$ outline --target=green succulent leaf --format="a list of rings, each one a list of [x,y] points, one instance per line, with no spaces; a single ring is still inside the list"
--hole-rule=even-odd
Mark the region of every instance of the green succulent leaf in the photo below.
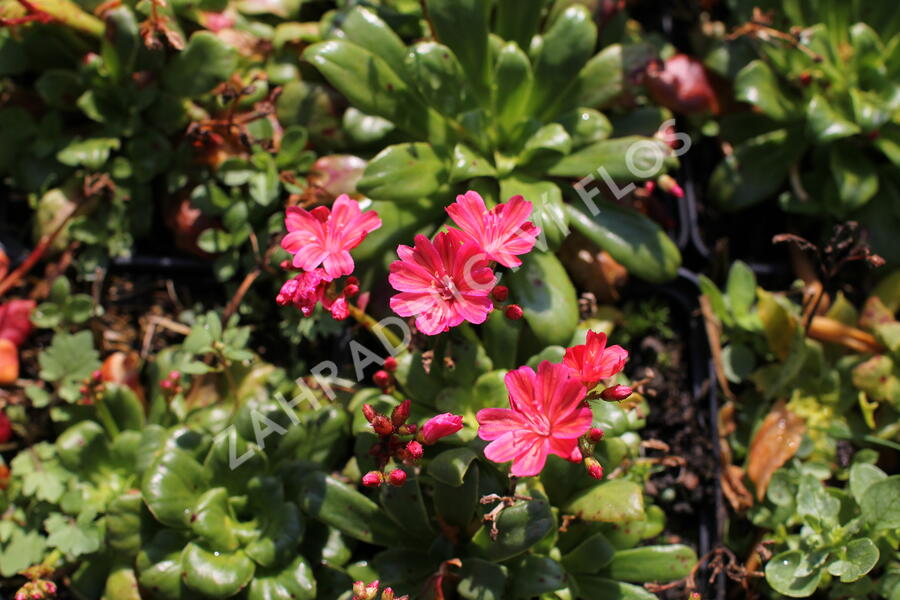
[[[546,556],[527,555],[515,564],[511,565],[509,573],[511,582],[510,597],[526,599],[538,597],[544,594],[548,594],[565,588],[568,583],[568,576],[560,563]]]
[[[665,282],[675,277],[681,264],[681,256],[677,247],[661,228],[648,218],[632,209],[620,206],[611,202],[594,197],[593,201],[598,210],[595,216],[590,216],[588,208],[571,204],[565,205],[571,225],[577,231],[608,252],[614,259],[622,264],[634,275],[651,282]]]
[[[347,97],[351,103],[365,113],[385,118],[418,139],[427,139],[435,143],[443,143],[447,137],[447,122],[435,110],[424,105],[406,83],[384,60],[358,45],[345,41],[331,40],[309,46],[304,52],[303,57],[315,65],[335,88]]]
[[[465,476],[472,463],[477,457],[477,453],[468,447],[462,447],[443,451],[428,464],[427,471],[431,477],[449,486],[456,487],[463,485]]]
[[[270,570],[258,569],[249,587],[247,594],[248,600],[314,600],[317,596],[317,583],[312,568],[303,556],[297,556],[292,563],[280,570]]]
[[[555,526],[555,520],[547,502],[542,500],[532,500],[518,503],[504,509],[496,519],[496,525],[499,532],[495,540],[491,539],[489,524],[481,527],[472,538],[471,547],[473,552],[492,561],[503,561],[523,553],[543,539]]]
[[[688,576],[697,561],[697,556],[690,547],[678,544],[657,546],[646,546],[624,550],[616,552],[610,564],[603,569],[603,574],[611,579],[640,583],[652,581],[673,581]]]
[[[447,46],[455,53],[470,84],[478,96],[484,100],[488,97],[489,82],[491,77],[490,72],[488,41],[489,23],[491,4],[480,0],[426,0],[425,7],[436,37],[439,42]]]
[[[192,511],[202,492],[209,486],[209,474],[188,452],[174,448],[165,450],[157,456],[144,476],[142,487],[143,495],[148,507],[158,521],[166,525],[177,528],[189,528],[191,521]]]
[[[405,58],[408,50],[400,38],[373,10],[360,6],[354,6],[339,22],[340,32],[335,36],[339,39],[345,39],[375,54],[380,58],[402,79],[405,75]]]
[[[112,551],[121,556],[136,557],[141,548],[142,542],[142,534],[141,530],[142,522],[141,515],[143,507],[143,500],[139,492],[135,490],[120,496],[111,502],[107,510],[106,521],[106,531],[107,543]]]
[[[622,479],[614,479],[597,484],[577,494],[563,509],[568,514],[573,514],[587,521],[597,521],[617,523],[644,520],[645,516],[643,496],[641,488],[638,484]]]
[[[590,11],[585,6],[574,4],[563,11],[553,22],[545,33],[533,57],[535,86],[529,99],[529,112],[542,118],[551,118],[556,115],[563,99],[560,90],[566,88],[582,69],[593,53],[597,36],[597,29]]]
[[[254,576],[255,568],[253,561],[242,551],[228,552],[212,551],[192,542],[185,547],[181,559],[184,582],[188,588],[211,598],[222,599],[233,596],[248,586]]]
[[[167,67],[163,74],[163,86],[175,95],[186,97],[197,96],[207,92],[232,75],[237,65],[237,50],[209,31],[200,31],[193,34],[185,47]]]
[[[824,96],[814,95],[807,106],[807,130],[817,143],[823,144],[859,133],[860,129],[857,125],[846,118],[831,106]]]
[[[482,559],[471,557],[465,557],[460,574],[461,578],[457,588],[457,593],[467,600],[503,600],[507,581],[506,567]]]
[[[561,562],[568,572],[592,574],[596,573],[608,565],[613,559],[616,549],[602,533],[595,533],[589,537],[569,552],[563,556]]]
[[[343,532],[347,535],[365,542],[387,546],[398,542],[398,534],[385,513],[371,500],[348,485],[320,472],[312,472],[303,477],[300,484],[301,490],[298,503],[304,512]]]
[[[99,138],[77,139],[60,150],[57,154],[57,159],[63,164],[74,167],[83,166],[93,170],[97,170],[103,167],[108,160],[112,151],[120,149],[120,139],[107,137]]]
[[[656,600],[657,596],[647,591],[643,587],[595,576],[575,576],[579,592],[578,596],[587,600]]]
[[[752,104],[768,116],[777,121],[787,121],[793,118],[796,112],[795,102],[789,96],[787,91],[783,89],[771,67],[761,60],[753,60],[738,72],[735,81],[735,94],[738,99]]]
[[[509,42],[500,49],[497,57],[492,88],[494,112],[504,140],[510,139],[512,135],[527,113],[529,100],[533,85],[533,74],[531,63],[522,48],[513,42]]]
[[[438,191],[448,179],[449,166],[447,157],[427,143],[405,143],[389,146],[384,149],[370,161],[362,177],[357,184],[357,188],[371,198],[398,201],[413,201],[428,197]]]
[[[615,182],[629,182],[653,179],[666,171],[674,162],[674,158],[669,147],[660,140],[639,136],[626,136],[599,141],[583,147],[553,163],[547,170],[548,175],[581,179],[593,175],[602,168],[607,178]]]
[[[554,254],[534,251],[524,257],[522,267],[508,275],[508,283],[515,301],[522,307],[525,320],[541,344],[566,344],[571,338],[578,323],[578,308],[575,290],[564,268]]]
[[[446,46],[432,41],[416,43],[409,50],[405,57],[404,68],[410,80],[429,106],[433,107],[442,114],[449,117],[455,117],[466,109],[473,108],[465,83],[465,77],[462,67],[452,50]]]

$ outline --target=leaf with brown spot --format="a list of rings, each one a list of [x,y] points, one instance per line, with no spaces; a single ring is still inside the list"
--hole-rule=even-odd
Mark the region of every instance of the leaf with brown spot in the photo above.
[[[756,497],[760,502],[764,498],[769,481],[773,473],[797,452],[805,429],[804,419],[788,410],[785,403],[782,399],[771,410],[756,433],[750,446],[747,474],[756,487]]]

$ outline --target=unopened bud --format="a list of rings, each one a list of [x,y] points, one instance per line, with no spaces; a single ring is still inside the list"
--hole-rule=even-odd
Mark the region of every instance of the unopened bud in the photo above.
[[[359,280],[355,277],[350,276],[347,280],[342,292],[342,295],[347,298],[351,298],[356,295],[359,291]]]
[[[363,404],[362,411],[365,417],[369,423],[372,423],[377,414],[373,407],[368,404]]]
[[[92,378],[96,381],[101,381],[102,379],[102,373],[100,370],[96,370],[92,372]]]
[[[660,187],[664,191],[673,195],[678,198],[684,198],[684,191],[674,178],[667,174],[662,174],[657,180]]]
[[[366,597],[366,584],[362,581],[355,581],[352,586],[353,598],[355,600],[360,600]]]
[[[366,593],[365,600],[374,600],[377,595],[380,585],[380,580],[375,580],[366,587]]]
[[[394,600],[395,594],[394,596],[394,592],[391,587],[386,587],[382,592],[381,596],[381,600]]]
[[[394,432],[394,428],[390,420],[385,416],[378,414],[373,419],[371,422],[373,429],[378,435],[384,436],[392,434]]]
[[[423,456],[424,452],[423,446],[417,441],[413,440],[407,444],[405,449],[409,457],[413,460],[418,460]]]
[[[405,399],[397,406],[393,410],[391,416],[391,421],[395,428],[405,423],[410,413],[411,402],[409,399]]]
[[[383,474],[379,471],[370,471],[363,476],[361,481],[364,486],[369,487],[379,487],[383,483],[384,479]]]
[[[496,300],[500,302],[504,301],[508,298],[509,292],[508,287],[502,285],[498,285],[493,288],[492,293],[492,297]]]
[[[166,390],[170,390],[173,386],[173,384],[172,380],[168,379],[164,379],[160,384],[161,387]]]
[[[596,443],[603,439],[604,435],[604,431],[601,429],[592,427],[587,434],[589,439],[592,443]]]
[[[378,370],[373,376],[373,383],[378,387],[382,389],[387,388],[390,384],[391,380],[391,376],[387,371],[383,370]]]
[[[400,487],[404,485],[406,481],[407,477],[406,472],[402,469],[397,468],[391,471],[388,477],[388,480],[390,484],[396,487]]]
[[[417,424],[404,424],[397,428],[397,433],[400,435],[415,435],[418,429]]]
[[[182,377],[180,371],[176,370],[173,370],[169,372],[168,377],[171,380],[178,380]]]
[[[621,385],[614,385],[603,390],[600,395],[604,400],[611,401],[621,401],[627,399],[632,394],[632,390],[629,386]]]
[[[601,465],[596,459],[592,457],[585,458],[584,464],[590,476],[596,479],[602,479],[603,475],[603,470]]]
[[[383,365],[385,370],[391,373],[395,372],[398,366],[397,360],[392,356],[388,356],[384,361]]]
[[[505,315],[508,319],[513,320],[518,320],[522,318],[523,314],[523,310],[519,305],[515,304],[510,304],[505,310]]]

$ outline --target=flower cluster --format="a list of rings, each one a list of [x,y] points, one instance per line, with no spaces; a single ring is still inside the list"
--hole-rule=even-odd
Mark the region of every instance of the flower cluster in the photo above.
[[[378,412],[369,404],[364,404],[362,408],[364,416],[380,439],[370,450],[370,455],[375,458],[377,469],[366,473],[362,478],[363,485],[370,487],[378,487],[386,482],[396,486],[403,486],[407,477],[406,471],[398,467],[386,473],[385,468],[392,458],[398,464],[414,465],[424,454],[423,445],[432,445],[442,438],[454,434],[463,428],[462,416],[445,413],[431,418],[420,427],[414,423],[407,423],[412,402],[407,398],[392,410],[390,417]]]
[[[382,222],[375,211],[362,211],[358,202],[343,194],[336,199],[332,207],[319,206],[310,211],[297,207],[287,207],[285,224],[288,231],[281,243],[282,247],[293,255],[291,265],[302,272],[283,284],[276,298],[278,304],[284,306],[292,304],[300,309],[304,316],[309,317],[319,303],[337,320],[345,319],[349,313],[348,300],[359,292],[359,281],[354,277],[348,277],[339,292],[337,281],[340,277],[352,275],[355,266],[350,251],[361,243],[368,234],[382,226]]]
[[[490,296],[498,281],[493,269],[494,263],[509,267],[518,267],[522,262],[517,256],[529,252],[533,247],[540,229],[527,220],[532,210],[532,204],[518,195],[488,211],[480,195],[469,190],[445,210],[458,227],[437,234],[432,241],[422,234],[415,237],[413,247],[400,245],[397,250],[399,259],[390,265],[389,283],[398,293],[391,298],[390,306],[399,316],[416,317],[416,327],[425,335],[436,335],[467,321],[474,324],[484,323],[499,295]],[[518,306],[512,305],[505,310],[509,318],[520,318],[522,313]],[[499,294],[505,300],[507,293],[504,288]]]
[[[380,585],[380,580],[375,580],[368,585],[363,581],[355,581],[352,588],[352,600],[375,600],[378,596]],[[391,587],[385,587],[381,592],[380,600],[408,600],[408,595],[400,596],[396,596]]]
[[[510,408],[488,408],[480,410],[476,416],[479,423],[478,437],[489,442],[484,452],[487,459],[500,463],[512,461],[511,473],[516,476],[532,476],[541,472],[549,455],[553,454],[573,462],[583,462],[589,474],[598,479],[602,477],[602,467],[593,456],[593,447],[602,437],[603,431],[592,427],[592,412],[586,401],[588,394],[597,384],[621,371],[627,359],[628,353],[619,346],[606,347],[606,334],[589,331],[585,344],[567,349],[563,364],[555,364],[545,361],[539,364],[537,372],[526,365],[506,374],[505,383],[509,393]],[[604,389],[598,396],[606,400],[627,398],[632,392],[627,386],[615,385]]]

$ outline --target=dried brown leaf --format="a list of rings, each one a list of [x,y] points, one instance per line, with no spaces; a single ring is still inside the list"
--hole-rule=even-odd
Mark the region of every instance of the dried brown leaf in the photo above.
[[[781,399],[771,410],[756,433],[750,446],[747,474],[756,487],[756,497],[760,502],[764,498],[769,481],[775,471],[779,468],[797,452],[805,429],[805,420],[787,409],[785,401]]]

